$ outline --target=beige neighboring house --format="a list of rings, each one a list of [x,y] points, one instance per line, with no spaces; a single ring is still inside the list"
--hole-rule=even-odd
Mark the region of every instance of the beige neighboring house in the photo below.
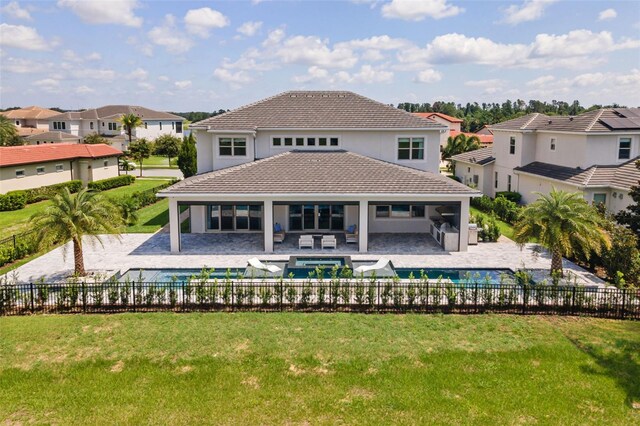
[[[491,147],[485,147],[454,156],[452,158],[455,163],[455,174],[463,184],[479,190],[486,194],[491,192],[491,185],[493,184],[492,175],[492,167],[487,167],[495,161]]]
[[[121,151],[104,144],[87,145],[83,144],[55,144],[53,145],[33,145],[9,147],[0,147],[0,193],[33,188],[61,183],[73,180],[82,180],[85,185],[93,181],[119,176],[118,157],[122,155]]]
[[[35,106],[30,106],[28,107],[2,112],[0,113],[11,120],[17,128],[19,136],[24,137],[41,133],[43,133],[49,130],[49,118],[61,114],[57,111],[51,110]]]
[[[452,157],[456,164],[456,176],[466,183],[476,175],[483,176],[485,180],[479,188],[488,196],[494,197],[497,191],[514,191],[521,193],[523,204],[537,200],[537,192],[548,193],[553,188],[574,192],[582,192],[586,201],[604,204],[607,210],[614,213],[624,209],[633,202],[629,194],[631,187],[638,184],[640,173],[634,164],[640,157],[640,108],[607,108],[587,112],[576,116],[551,116],[535,113],[490,126],[495,135],[490,158],[483,149]],[[473,158],[484,158],[481,162],[472,162]],[[491,184],[487,185],[486,176],[491,176]]]
[[[65,143],[68,144],[76,144],[80,143],[80,137],[73,135],[69,133],[58,131],[45,131],[44,133],[40,133],[31,135],[24,138],[27,145],[55,144]]]
[[[350,233],[355,250],[367,253],[370,234],[416,235],[449,251],[467,251],[470,198],[481,193],[439,174],[440,134],[448,130],[445,126],[351,92],[343,91],[290,91],[273,96],[191,125],[197,144],[198,174],[162,191],[158,195],[169,199],[171,252],[183,250],[178,219],[182,206],[190,208],[191,234],[245,233],[260,235],[264,252],[273,252],[276,236],[284,232],[288,241],[297,241],[300,235],[332,234],[345,239]]]
[[[75,112],[66,112],[49,118],[48,127],[49,131],[61,131],[83,138],[90,134],[97,133],[106,138],[113,147],[123,150],[128,149],[129,140],[119,121],[122,116],[128,114],[134,114],[140,117],[143,122],[143,126],[133,129],[132,135],[136,138],[145,138],[151,141],[162,135],[170,135],[182,137],[185,118],[176,115],[139,106],[123,105],[109,105],[102,107]]]
[[[447,115],[442,113],[428,112],[429,113],[412,113],[416,116],[435,121],[435,122],[447,127],[449,131],[441,133],[440,142],[440,152],[442,152],[446,146],[449,137],[457,135],[461,132],[461,125],[463,122],[463,120],[458,118]]]

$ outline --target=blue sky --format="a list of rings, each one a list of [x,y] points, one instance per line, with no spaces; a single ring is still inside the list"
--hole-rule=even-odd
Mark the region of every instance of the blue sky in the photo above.
[[[386,103],[449,101],[501,102],[507,99],[578,100],[585,105],[617,102],[631,106],[640,106],[640,2],[527,0],[509,1],[407,0],[301,1],[231,1],[213,2],[112,0],[108,1],[68,0],[31,2],[2,0],[0,10],[0,107],[36,105],[79,109],[109,104],[136,104],[163,110],[182,111],[233,108],[289,89],[349,89]]]

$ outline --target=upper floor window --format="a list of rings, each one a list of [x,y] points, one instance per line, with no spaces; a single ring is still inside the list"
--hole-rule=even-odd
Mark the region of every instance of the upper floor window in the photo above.
[[[516,150],[516,138],[512,136],[513,137],[510,137],[509,153],[511,154],[515,154]]]
[[[175,129],[177,134],[181,134],[183,129],[182,122],[175,122]]]
[[[219,156],[246,156],[246,138],[219,138]]]
[[[54,130],[65,130],[66,128],[66,123],[64,122],[53,122],[53,126]]]
[[[92,122],[89,123],[90,129],[91,130],[95,129],[94,128],[94,123]]]
[[[398,139],[398,160],[424,160],[424,138],[420,137],[402,137]]]
[[[510,175],[508,175],[507,184],[507,191],[510,192],[511,192],[512,184],[512,176]]]
[[[618,159],[630,159],[631,157],[631,138],[620,138],[619,140]]]
[[[16,126],[20,126],[20,121],[18,120],[16,120],[15,123]]]
[[[117,123],[115,123],[109,122],[108,125],[108,130],[113,131],[117,130]]]
[[[289,146],[331,146],[335,147],[339,146],[339,137],[289,137],[277,136],[272,138],[272,146],[276,147]]]
[[[550,138],[550,149],[551,151],[555,151],[556,149],[556,138]]]

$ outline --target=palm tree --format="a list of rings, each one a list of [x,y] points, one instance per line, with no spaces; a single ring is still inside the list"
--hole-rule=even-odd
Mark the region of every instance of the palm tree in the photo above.
[[[131,113],[132,114],[125,114],[118,120],[122,125],[126,132],[128,136],[129,141],[129,145],[131,145],[132,139],[132,133],[134,129],[138,127],[142,127],[144,124],[140,117],[136,115]]]
[[[596,210],[585,201],[580,193],[570,193],[563,191],[556,191],[554,187],[548,195],[537,193],[540,197],[534,202],[523,209],[515,226],[514,240],[521,245],[532,239],[536,239],[540,244],[548,249],[552,255],[551,274],[563,276],[562,257],[581,254],[588,260],[592,252],[600,256],[603,248],[610,248],[610,238],[604,227],[604,219]]]
[[[442,153],[442,159],[447,160],[455,155],[474,150],[479,149],[481,145],[480,140],[477,136],[471,136],[467,137],[463,132],[453,137],[449,136],[447,143]],[[455,173],[455,165],[450,160],[449,165],[449,169]]]
[[[10,146],[17,145],[22,143],[22,139],[18,135],[17,129],[12,120],[1,114],[0,115],[0,146]]]
[[[75,275],[85,275],[83,252],[83,236],[88,236],[103,244],[99,234],[115,234],[118,238],[122,220],[117,209],[109,200],[93,193],[84,188],[74,196],[70,192],[68,188],[64,188],[61,192],[50,198],[52,204],[43,211],[32,216],[31,221],[36,232],[36,240],[39,246],[50,243],[72,240],[74,253]]]

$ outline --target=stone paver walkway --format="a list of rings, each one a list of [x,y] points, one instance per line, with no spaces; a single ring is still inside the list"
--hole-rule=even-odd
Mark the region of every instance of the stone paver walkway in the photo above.
[[[104,238],[104,248],[97,243],[92,245],[85,241],[85,266],[88,271],[110,275],[116,272],[131,269],[192,268],[213,267],[217,269],[226,268],[241,268],[246,266],[248,258],[255,256],[265,260],[288,260],[289,255],[310,254],[332,254],[329,250],[300,251],[294,248],[290,250],[279,250],[273,254],[263,254],[262,249],[262,234],[219,234],[212,239],[210,234],[186,234],[182,236],[184,252],[177,254],[169,253],[169,235],[165,233],[151,234],[123,234],[120,240],[110,236]],[[396,267],[426,268],[508,268],[514,270],[525,267],[536,270],[537,281],[545,277],[550,266],[550,258],[547,253],[538,253],[535,245],[529,244],[521,249],[510,240],[503,238],[497,243],[482,243],[476,246],[470,246],[467,252],[446,252],[430,247],[424,254],[412,252],[411,236],[404,236],[406,251],[395,243],[390,245],[396,253],[410,253],[406,254],[394,254],[381,249],[364,255],[357,252],[357,246],[344,245],[340,253],[350,255],[353,260],[375,261],[383,255],[391,260]],[[62,255],[65,247],[58,248],[16,269],[17,279],[23,282],[34,281],[44,276],[49,281],[64,279],[73,272],[73,253],[69,242],[66,258]],[[579,283],[589,285],[604,285],[603,281],[571,262],[565,260],[564,265],[566,269],[577,276]],[[382,246],[378,240],[378,247]]]

